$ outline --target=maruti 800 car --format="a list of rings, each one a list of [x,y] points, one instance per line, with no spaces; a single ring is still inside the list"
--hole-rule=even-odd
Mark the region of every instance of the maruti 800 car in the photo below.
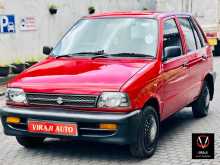
[[[16,136],[17,142],[25,147],[37,147],[48,137],[67,138],[74,140],[82,140],[129,145],[131,155],[141,158],[146,158],[152,156],[156,149],[159,136],[161,122],[186,106],[191,106],[195,118],[207,116],[210,102],[213,98],[214,90],[215,73],[213,70],[212,47],[208,45],[205,35],[198,23],[190,14],[180,13],[167,13],[138,11],[136,12],[116,12],[97,14],[84,17],[77,22],[72,27],[54,48],[44,47],[43,51],[48,57],[17,76],[8,83],[6,95],[7,99],[6,105],[1,108],[1,117],[5,135]]]

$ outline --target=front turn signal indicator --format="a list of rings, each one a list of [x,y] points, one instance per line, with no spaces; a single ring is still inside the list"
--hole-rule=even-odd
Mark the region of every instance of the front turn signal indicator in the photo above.
[[[15,124],[19,124],[21,121],[22,120],[18,117],[7,117],[6,120],[7,123]]]
[[[117,124],[109,124],[103,123],[99,125],[100,130],[101,129],[112,130],[117,130],[118,126]]]

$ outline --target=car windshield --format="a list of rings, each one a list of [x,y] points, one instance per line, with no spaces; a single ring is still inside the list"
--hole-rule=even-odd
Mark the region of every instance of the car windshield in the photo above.
[[[98,19],[82,19],[75,25],[72,28],[63,38],[52,51],[52,55],[57,56],[92,56],[100,56],[100,54],[111,55],[123,57],[155,57],[156,55],[158,32],[158,27],[156,19],[144,18],[100,18]]]

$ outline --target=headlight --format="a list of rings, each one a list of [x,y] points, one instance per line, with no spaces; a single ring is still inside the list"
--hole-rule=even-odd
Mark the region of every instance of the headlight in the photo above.
[[[23,89],[17,88],[8,88],[6,92],[6,96],[10,102],[11,101],[17,103],[27,103],[25,92],[24,93]]]
[[[113,108],[128,107],[129,105],[129,100],[127,94],[119,92],[103,92],[100,97],[98,101],[98,107],[101,108]]]

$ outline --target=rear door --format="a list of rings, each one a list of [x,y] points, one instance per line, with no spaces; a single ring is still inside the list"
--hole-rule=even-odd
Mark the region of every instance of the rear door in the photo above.
[[[205,71],[203,70],[206,68],[207,54],[206,50],[206,46],[202,37],[194,23],[191,18],[192,17],[179,17],[178,19],[185,37],[187,46],[187,50],[188,66],[190,71],[189,74],[189,87],[187,93],[189,93],[189,103],[191,102],[199,95],[202,84],[202,78]]]
[[[188,59],[186,55],[185,57],[185,44],[184,42],[182,33],[180,31],[179,26],[177,26],[176,18],[174,17],[164,20],[163,29],[163,38],[164,36],[163,43],[163,50],[168,47],[176,46],[181,48],[181,55],[179,56],[170,58],[163,62],[162,66],[163,70],[162,77],[164,80],[164,87],[163,100],[164,104],[163,109],[163,117],[167,117],[174,113],[182,108],[187,105],[188,101],[188,93],[185,91],[188,91],[189,70],[187,66],[188,62]],[[163,55],[164,57],[164,52]]]

